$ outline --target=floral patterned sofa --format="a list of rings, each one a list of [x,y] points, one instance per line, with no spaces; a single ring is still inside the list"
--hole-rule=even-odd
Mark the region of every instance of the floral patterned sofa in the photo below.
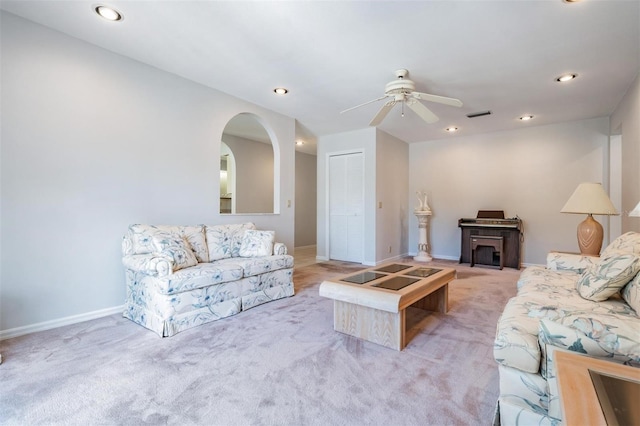
[[[498,322],[494,348],[494,356],[499,365],[500,387],[496,423],[503,425],[555,425],[563,423],[553,356],[554,351],[567,350],[640,367],[640,233],[629,232],[615,239],[598,257],[554,252],[548,253],[546,266],[531,266],[523,271],[517,284],[517,295],[508,301]]]
[[[287,254],[286,245],[274,242],[274,232],[256,230],[253,223],[231,225],[163,226],[132,224],[123,238],[122,248],[127,288],[124,317],[152,330],[162,337],[167,337],[192,327],[230,316],[264,303],[293,295],[293,257]]]

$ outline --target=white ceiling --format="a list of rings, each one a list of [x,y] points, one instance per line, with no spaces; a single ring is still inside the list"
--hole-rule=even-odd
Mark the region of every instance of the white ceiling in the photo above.
[[[378,128],[410,143],[450,137],[443,128],[454,125],[460,128],[456,135],[466,135],[610,115],[636,76],[640,67],[640,0],[585,0],[579,3],[566,3],[561,0],[455,1],[297,1],[293,2],[197,1],[105,1],[125,15],[123,22],[105,22],[92,11],[97,1],[0,1],[2,9],[113,51],[297,119],[308,147],[313,148],[317,136],[365,128],[383,102],[374,103],[341,115],[340,111],[384,95],[384,85],[395,78],[394,70],[407,67],[418,91],[462,99],[463,108],[426,103],[441,119],[435,124],[426,124],[409,110],[402,119],[397,106]],[[562,85],[554,78],[567,71],[579,74],[578,79]],[[469,119],[465,114],[491,109],[491,116]],[[288,87],[289,95],[279,97],[271,91],[276,87]],[[517,117],[532,113],[535,119],[523,124]]]

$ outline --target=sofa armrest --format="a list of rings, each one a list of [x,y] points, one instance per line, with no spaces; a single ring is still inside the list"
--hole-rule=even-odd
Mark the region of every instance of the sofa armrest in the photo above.
[[[154,254],[141,254],[139,255],[131,255],[123,256],[122,261],[125,268],[138,272],[153,276],[160,277],[171,275],[173,272],[174,267],[173,260],[167,257],[161,256]]]
[[[599,256],[585,255],[573,253],[553,251],[548,253],[547,258],[547,268],[556,271],[572,271],[577,273],[581,273],[599,260]]]
[[[274,242],[273,253],[275,255],[286,255],[287,253],[287,248],[285,244],[283,243],[276,242],[275,244]]]

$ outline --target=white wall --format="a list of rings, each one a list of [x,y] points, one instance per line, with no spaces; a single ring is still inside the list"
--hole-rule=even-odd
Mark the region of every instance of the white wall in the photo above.
[[[621,135],[621,152],[622,160],[621,169],[622,185],[621,192],[622,206],[620,210],[623,212],[622,218],[622,232],[633,231],[640,232],[640,218],[627,216],[628,212],[640,201],[640,73],[638,75],[611,117],[611,126],[612,134]]]
[[[524,223],[523,263],[544,264],[547,251],[554,250],[577,251],[576,227],[585,218],[581,215],[561,214],[560,210],[580,182],[606,182],[608,174],[608,121],[606,117],[566,123],[525,128],[520,130],[499,132],[467,137],[463,136],[420,143],[410,145],[410,194],[423,189],[427,191],[432,210],[431,233],[432,256],[459,260],[461,232],[457,225],[458,219],[475,216],[479,209],[502,209],[508,217],[520,216]],[[410,216],[410,252],[415,253],[418,235],[416,218]],[[608,217],[598,215],[597,220],[608,230]]]
[[[409,190],[409,149],[407,143],[379,130],[376,133],[377,162],[376,167],[376,194],[377,198],[376,213],[376,262],[379,263],[399,257],[407,253],[408,239],[408,215],[410,211],[407,206],[407,194]]]
[[[364,156],[365,175],[364,180],[365,187],[364,202],[364,265],[374,265],[376,257],[375,207],[376,203],[376,128],[366,128],[361,130],[331,135],[323,136],[318,139],[317,170],[318,197],[317,202],[317,257],[320,261],[329,259],[328,232],[328,179],[327,172],[329,155],[351,152],[362,152]]]
[[[125,295],[124,271],[121,262],[120,240],[128,225],[134,223],[173,224],[210,224],[254,221],[260,228],[276,230],[277,239],[293,248],[294,234],[294,209],[286,207],[287,200],[294,200],[294,120],[94,46],[3,12],[1,16],[1,83],[2,87],[1,172],[1,278],[0,331],[32,326],[112,308],[123,304]],[[219,142],[226,123],[241,111],[261,116],[278,145],[276,159],[281,165],[279,193],[279,215],[220,216],[218,208],[219,188]]]
[[[300,247],[316,245],[317,217],[317,156],[300,152],[296,152],[295,159],[295,222],[295,247]]]

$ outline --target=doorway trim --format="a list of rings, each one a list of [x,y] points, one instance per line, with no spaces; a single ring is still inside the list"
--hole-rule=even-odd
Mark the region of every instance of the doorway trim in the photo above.
[[[327,152],[325,156],[325,182],[324,182],[326,190],[324,195],[325,199],[325,237],[326,259],[322,260],[330,260],[331,246],[331,235],[330,198],[331,194],[330,187],[330,165],[331,157],[359,154],[362,154],[363,170],[363,185],[362,189],[363,211],[362,219],[363,223],[363,235],[360,243],[362,246],[362,258],[359,263],[366,264],[365,261],[366,256],[364,248],[364,239],[366,220],[366,211],[367,207],[366,202],[366,182],[365,178],[366,174],[366,149],[349,149],[345,150]]]

